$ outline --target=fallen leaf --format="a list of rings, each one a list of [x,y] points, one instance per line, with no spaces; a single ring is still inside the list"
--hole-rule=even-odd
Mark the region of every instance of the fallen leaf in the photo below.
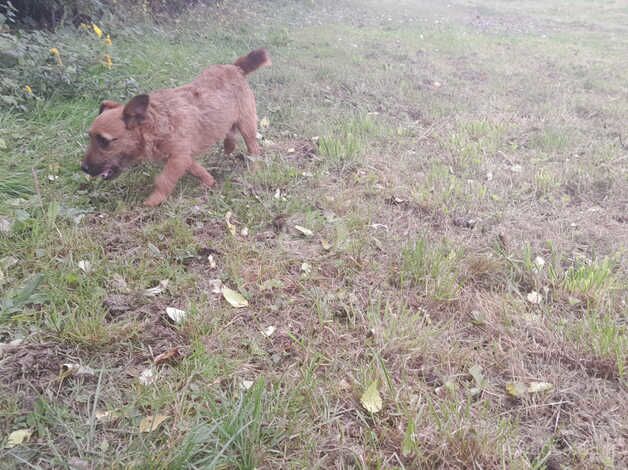
[[[271,279],[264,281],[260,287],[260,290],[265,291],[271,291],[274,289],[279,289],[284,287],[284,285],[282,281],[278,279]]]
[[[166,312],[169,318],[175,323],[181,323],[184,319],[186,315],[186,311],[182,310],[172,307],[166,307]]]
[[[86,274],[90,273],[92,270],[92,263],[86,260],[80,260],[78,263],[78,267]]]
[[[130,293],[131,291],[128,286],[125,280],[120,274],[116,273],[114,273],[112,277],[112,279],[111,283],[116,290],[122,293]]]
[[[161,256],[161,252],[158,247],[153,244],[149,242],[147,246],[149,251],[156,257],[160,257]]]
[[[163,415],[156,415],[154,416],[147,416],[142,419],[139,425],[139,431],[143,433],[151,432],[156,430],[163,422],[170,417]]]
[[[99,421],[105,423],[109,423],[113,422],[119,418],[119,413],[118,413],[114,411],[110,411],[96,410],[95,413],[95,418]]]
[[[236,231],[236,227],[231,222],[232,213],[233,212],[229,211],[225,214],[225,218],[226,224],[231,235],[235,237],[237,233]]]
[[[157,365],[176,359],[181,358],[183,355],[180,347],[174,347],[158,355],[154,359],[154,364]]]
[[[248,301],[238,292],[231,289],[224,285],[223,285],[221,290],[224,298],[231,305],[236,308],[242,308],[248,306]]]
[[[91,468],[90,464],[86,461],[77,457],[72,457],[67,460],[68,465],[71,470],[90,470]]]
[[[381,241],[375,237],[371,237],[376,247],[379,251],[384,251],[383,245]]]
[[[5,218],[0,218],[0,233],[9,233],[11,230],[11,225],[12,225],[11,221]]]
[[[314,235],[313,231],[305,227],[299,225],[295,225],[294,228],[303,235],[307,237],[311,237]]]
[[[6,270],[15,265],[20,261],[16,258],[12,256],[8,256],[1,259],[0,260],[0,267],[1,267]]]
[[[471,311],[471,323],[476,326],[481,326],[485,324],[486,322],[485,316],[480,312],[476,310],[472,310],[474,311]]]
[[[269,326],[263,330],[262,331],[263,334],[268,337],[272,336],[272,334],[276,331],[276,327],[271,325],[272,326]]]
[[[29,429],[22,429],[11,432],[4,447],[7,449],[15,447],[21,444],[29,439],[32,435],[33,431]]]
[[[63,363],[60,368],[60,377],[63,378],[75,376],[77,377],[84,376],[91,376],[95,375],[95,371],[92,368],[75,363]]]
[[[254,382],[254,381],[243,379],[240,383],[240,389],[243,390],[247,390],[251,388],[253,386]]]
[[[374,380],[368,387],[364,392],[361,397],[360,401],[363,406],[368,412],[373,413],[377,413],[382,409],[383,405],[381,397],[379,393],[378,386],[378,380]]]
[[[307,275],[311,274],[311,272],[312,268],[310,264],[306,262],[303,262],[301,266],[301,269],[304,274]]]
[[[415,448],[416,443],[415,426],[413,418],[409,418],[404,435],[404,439],[402,445],[402,455],[405,457],[409,456]]]
[[[528,392],[531,393],[537,393],[551,390],[554,388],[553,384],[546,382],[531,382],[528,387]]]
[[[138,379],[141,384],[146,386],[154,383],[156,379],[156,377],[152,368],[147,368],[142,371],[138,378]]]
[[[332,245],[329,241],[325,239],[321,239],[321,243],[322,247],[325,251],[327,251],[331,250],[332,246]]]
[[[269,124],[269,119],[266,117],[265,117],[260,120],[260,128],[264,129],[269,127],[270,123]]]
[[[213,255],[209,254],[207,258],[211,269],[216,269],[217,265]]]
[[[222,281],[219,279],[213,279],[209,281],[209,285],[213,294],[220,294],[222,291]]]
[[[484,377],[483,375],[481,366],[477,365],[473,365],[469,370],[469,373],[473,378],[477,387],[481,388],[483,386],[484,382]]]
[[[535,291],[533,291],[527,294],[527,298],[528,302],[532,303],[537,305],[541,303],[543,298],[541,294]]]
[[[517,398],[523,396],[527,392],[527,388],[524,383],[516,382],[508,382],[505,387],[507,393],[511,396]]]
[[[143,294],[146,296],[153,297],[158,295],[165,291],[168,288],[169,282],[168,278],[164,280],[161,280],[157,286],[150,288],[144,290]]]
[[[18,348],[19,346],[23,341],[23,339],[19,338],[11,341],[7,343],[0,343],[0,359],[5,353],[9,353],[12,352]]]

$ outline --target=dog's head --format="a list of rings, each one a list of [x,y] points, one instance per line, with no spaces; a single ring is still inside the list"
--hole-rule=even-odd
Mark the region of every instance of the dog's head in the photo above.
[[[140,128],[147,116],[149,101],[149,95],[138,95],[133,98],[125,105],[111,101],[103,101],[100,107],[99,114],[88,131],[90,142],[80,169],[93,176],[100,176],[105,179],[112,179],[116,177],[126,168],[141,156],[144,144]]]

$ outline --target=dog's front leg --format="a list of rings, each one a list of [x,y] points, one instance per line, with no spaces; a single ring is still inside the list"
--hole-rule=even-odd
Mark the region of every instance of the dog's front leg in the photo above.
[[[144,201],[144,205],[152,207],[159,205],[169,196],[175,187],[178,181],[190,167],[193,162],[193,160],[189,158],[175,157],[170,157],[167,161],[161,173],[155,178],[155,188],[149,197]]]

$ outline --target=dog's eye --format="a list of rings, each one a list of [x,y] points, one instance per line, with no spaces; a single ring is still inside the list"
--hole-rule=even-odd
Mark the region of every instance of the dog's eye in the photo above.
[[[97,141],[99,146],[102,148],[107,148],[109,145],[111,141],[107,139],[101,135],[97,135],[96,138]]]

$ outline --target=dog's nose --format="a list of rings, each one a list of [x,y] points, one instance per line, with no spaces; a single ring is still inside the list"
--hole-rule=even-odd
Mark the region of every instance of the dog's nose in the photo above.
[[[81,163],[81,170],[87,173],[89,173],[89,168],[88,164],[84,161],[82,162]]]

